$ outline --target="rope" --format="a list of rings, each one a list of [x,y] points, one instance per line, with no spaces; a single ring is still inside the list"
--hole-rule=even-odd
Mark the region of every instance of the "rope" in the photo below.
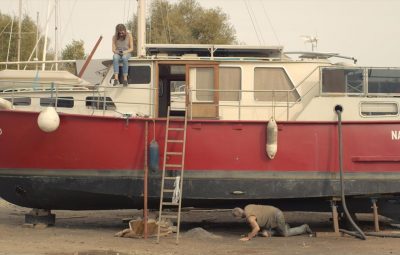
[[[153,140],[155,140],[155,136],[156,130],[155,125],[156,127],[155,119],[153,119]]]
[[[180,176],[176,176],[174,183],[174,188],[172,200],[173,203],[178,203],[180,198]]]

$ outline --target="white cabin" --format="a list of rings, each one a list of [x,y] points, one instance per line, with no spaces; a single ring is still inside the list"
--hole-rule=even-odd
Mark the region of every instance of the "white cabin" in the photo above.
[[[128,87],[112,86],[113,71],[111,67],[100,85],[92,85],[66,72],[60,71],[16,71],[6,70],[0,72],[0,97],[12,102],[16,110],[33,111],[40,112],[44,107],[55,106],[58,113],[110,116],[127,118],[132,116],[156,118],[166,117],[168,105],[179,115],[187,104],[190,118],[195,119],[201,118],[217,120],[266,121],[273,117],[279,121],[333,121],[337,118],[333,108],[337,105],[343,106],[343,120],[359,121],[364,120],[395,120],[399,117],[400,68],[372,68],[359,67],[351,63],[332,63],[329,58],[341,56],[334,54],[308,53],[295,60],[288,57],[283,51],[282,47],[261,47],[221,45],[146,45],[147,56],[129,59]],[[111,66],[111,60],[104,63]]]

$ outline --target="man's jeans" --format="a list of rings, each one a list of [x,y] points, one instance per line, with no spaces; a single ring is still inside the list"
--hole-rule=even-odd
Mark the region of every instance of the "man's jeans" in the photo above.
[[[277,234],[286,237],[304,234],[307,233],[311,233],[311,230],[307,224],[304,224],[298,227],[290,228],[290,227],[285,221],[284,216],[282,212],[278,212],[275,217],[276,217],[278,225],[275,230],[276,230]]]

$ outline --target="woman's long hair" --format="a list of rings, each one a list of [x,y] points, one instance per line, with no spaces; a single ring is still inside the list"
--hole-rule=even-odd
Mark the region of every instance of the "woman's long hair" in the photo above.
[[[118,24],[115,29],[115,36],[116,40],[125,40],[126,36],[127,36],[127,32],[126,28],[124,24]],[[120,35],[119,32],[122,32],[123,30],[124,34],[125,35]]]

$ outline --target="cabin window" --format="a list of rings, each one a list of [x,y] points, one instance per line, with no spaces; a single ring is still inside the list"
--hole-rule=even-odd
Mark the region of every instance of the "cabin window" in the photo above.
[[[86,107],[93,109],[101,110],[105,109],[106,110],[116,110],[116,106],[112,100],[111,97],[103,97],[90,96],[86,97]],[[104,104],[105,102],[105,106],[104,108]]]
[[[56,98],[40,98],[40,106],[53,106],[65,108],[72,108],[74,105],[74,98],[72,97],[58,97],[56,101]],[[57,106],[56,104],[57,101]]]
[[[254,92],[254,99],[257,101],[279,101],[283,102],[292,101],[297,101],[299,98],[299,94],[294,88],[294,86],[287,75],[283,68],[255,68],[254,73],[254,90],[269,90],[264,92],[260,91],[258,92]]]
[[[13,103],[13,105],[18,106],[27,106],[31,105],[31,98],[27,97],[17,97],[13,98],[4,98],[7,100]]]
[[[382,69],[372,68],[367,70],[368,74],[368,93],[400,93],[400,70],[392,69]]]
[[[149,84],[151,81],[151,70],[150,66],[129,66],[128,73],[128,84]],[[123,76],[122,65],[120,65],[119,69],[119,73],[118,80],[119,78],[119,83],[122,84],[123,80]]]
[[[361,115],[365,117],[376,116],[397,116],[398,114],[398,107],[397,103],[391,102],[362,102],[360,106],[361,111]]]
[[[170,68],[170,74],[173,75],[185,75],[186,73],[186,66],[184,65],[171,65]]]
[[[220,101],[238,101],[240,100],[241,78],[241,69],[238,67],[220,67],[219,72],[219,87],[220,91],[219,96]]]
[[[213,101],[214,97],[214,68],[210,67],[203,67],[201,68],[196,68],[196,89],[199,91],[196,91],[196,99],[200,101]]]
[[[128,83],[131,84],[149,84],[151,80],[151,70],[150,66],[129,66],[128,73]],[[122,76],[120,79],[121,80]]]
[[[363,69],[332,69],[324,68],[322,71],[322,93],[343,93],[360,94],[364,92],[363,83]]]

